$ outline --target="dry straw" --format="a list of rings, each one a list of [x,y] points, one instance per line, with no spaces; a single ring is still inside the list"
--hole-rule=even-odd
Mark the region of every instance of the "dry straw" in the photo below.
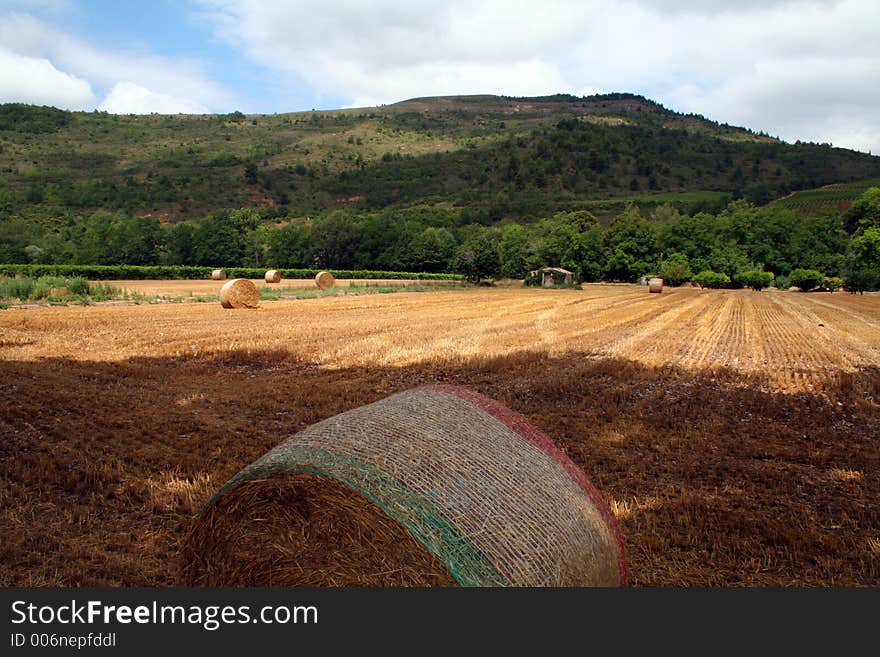
[[[280,283],[281,279],[281,275],[279,271],[274,269],[266,271],[264,278],[265,282],[271,284],[276,283]]]
[[[316,275],[315,280],[317,287],[321,289],[329,289],[333,287],[335,283],[335,279],[331,273],[326,271],[321,271]]]
[[[288,439],[236,475],[205,505],[181,551],[183,582],[191,586],[425,586],[442,585],[485,586],[609,586],[625,583],[623,546],[612,514],[586,476],[543,435],[525,420],[497,402],[461,387],[437,386],[407,391],[323,421]]]
[[[655,278],[657,277],[649,279],[649,293],[662,293],[664,284],[663,278]]]
[[[211,280],[226,280],[226,275],[224,270],[220,269],[216,269],[211,271]]]
[[[225,308],[255,308],[259,306],[260,299],[258,290],[255,284],[249,279],[232,279],[224,284],[220,291],[219,297],[221,305]]]

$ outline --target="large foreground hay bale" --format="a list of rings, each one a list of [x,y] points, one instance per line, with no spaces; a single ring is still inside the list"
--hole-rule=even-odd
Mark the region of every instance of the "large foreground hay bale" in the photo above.
[[[500,403],[461,387],[435,386],[404,392],[320,422],[286,440],[233,477],[204,507],[181,551],[183,583],[192,586],[280,586],[519,585],[552,586],[616,585],[626,583],[623,546],[613,515],[585,475],[540,432]]]
[[[649,281],[649,293],[662,293],[664,284],[663,278],[651,278]]]
[[[315,280],[317,287],[321,289],[328,289],[333,287],[335,283],[335,279],[333,275],[329,272],[325,271],[321,271],[316,275]]]
[[[221,269],[212,270],[211,277],[212,280],[225,280],[226,276],[225,271]]]
[[[225,308],[255,308],[259,306],[259,293],[255,284],[250,279],[232,279],[222,286],[219,296],[221,305]]]
[[[270,284],[277,283],[281,282],[281,275],[279,271],[275,270],[268,270],[265,274],[264,278],[265,282]]]

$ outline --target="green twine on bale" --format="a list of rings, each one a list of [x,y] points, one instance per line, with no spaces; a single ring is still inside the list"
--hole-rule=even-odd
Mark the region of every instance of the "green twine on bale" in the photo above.
[[[306,472],[330,478],[366,497],[399,523],[435,557],[443,563],[454,580],[462,587],[503,587],[508,585],[485,556],[470,543],[462,534],[437,512],[437,508],[422,496],[416,493],[391,476],[368,463],[352,457],[308,446],[285,443],[268,453],[237,474],[206,503],[203,510],[209,507],[222,496],[244,482],[277,472]]]

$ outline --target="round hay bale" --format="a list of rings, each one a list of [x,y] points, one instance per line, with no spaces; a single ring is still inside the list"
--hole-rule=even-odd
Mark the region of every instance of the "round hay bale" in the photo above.
[[[259,293],[255,284],[250,279],[232,279],[225,283],[221,289],[219,296],[221,305],[225,308],[257,308],[259,305]]]
[[[332,288],[335,283],[335,279],[331,273],[326,271],[321,271],[316,275],[315,280],[316,284],[318,288],[323,290]]]
[[[623,543],[612,513],[582,471],[526,420],[495,401],[467,389],[451,386],[434,386],[407,391],[324,420],[291,437],[239,472],[209,500],[196,520],[180,552],[183,583],[190,586],[415,586],[443,585],[482,586],[608,586],[625,584],[626,574]]]
[[[211,280],[226,280],[226,274],[224,270],[220,269],[214,269],[211,274]]]
[[[271,284],[276,283],[280,283],[281,279],[281,275],[279,271],[275,270],[268,270],[265,274],[264,278],[265,282]]]
[[[664,284],[663,278],[655,278],[650,279],[648,284],[650,293],[662,293]]]

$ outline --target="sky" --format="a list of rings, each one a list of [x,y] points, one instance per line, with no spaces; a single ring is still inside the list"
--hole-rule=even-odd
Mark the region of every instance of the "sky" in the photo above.
[[[380,105],[423,96],[488,93],[515,96],[625,92],[641,94],[672,109],[758,130],[784,139],[820,142],[880,154],[880,0],[541,0],[530,2],[514,0],[324,0],[320,2],[291,0],[0,0],[0,102],[24,102],[77,110],[99,110],[115,113],[268,113]]]

